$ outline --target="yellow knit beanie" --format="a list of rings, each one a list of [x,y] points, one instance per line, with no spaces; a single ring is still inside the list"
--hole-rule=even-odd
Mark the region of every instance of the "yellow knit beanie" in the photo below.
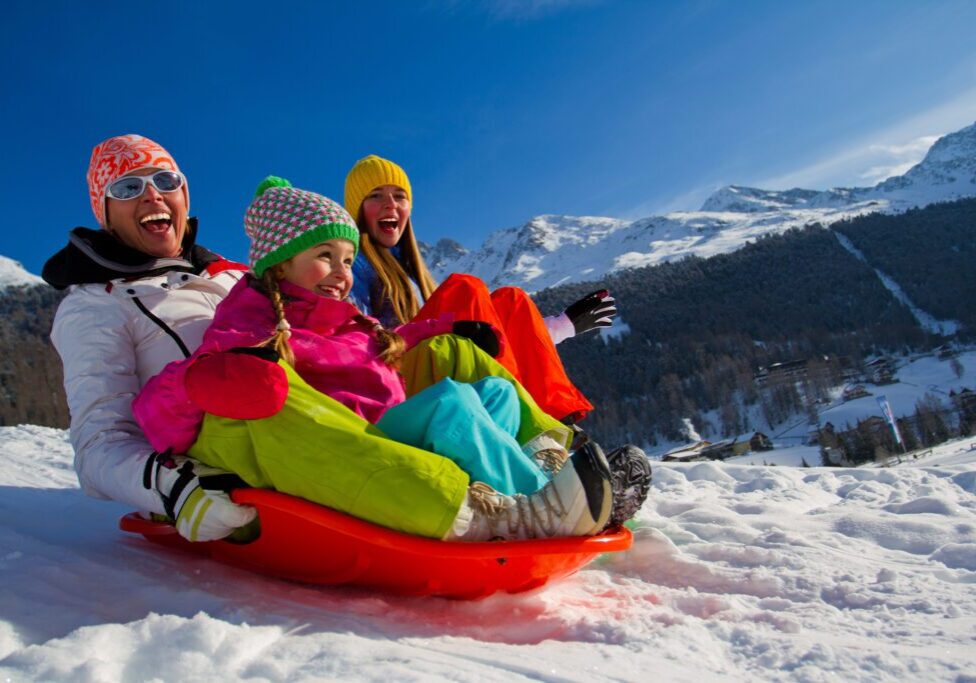
[[[357,219],[362,202],[371,191],[378,187],[385,185],[393,185],[404,189],[412,205],[412,193],[410,183],[406,173],[400,166],[393,162],[374,155],[370,155],[358,161],[350,171],[346,178],[344,202],[345,207],[351,216]]]

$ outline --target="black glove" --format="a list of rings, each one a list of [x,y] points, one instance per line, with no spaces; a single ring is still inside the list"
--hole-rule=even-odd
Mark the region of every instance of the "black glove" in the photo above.
[[[456,335],[470,339],[473,343],[493,358],[497,357],[500,351],[500,346],[498,337],[492,325],[488,323],[479,321],[462,320],[454,322],[452,332]]]
[[[612,326],[612,317],[617,313],[614,299],[605,288],[591,293],[572,304],[565,309],[564,313],[571,322],[577,335],[594,329]]]

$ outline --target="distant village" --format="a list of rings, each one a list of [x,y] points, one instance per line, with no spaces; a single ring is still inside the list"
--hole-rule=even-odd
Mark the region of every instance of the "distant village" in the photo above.
[[[820,446],[821,466],[852,466],[870,460],[883,462],[893,456],[923,447],[929,447],[953,437],[976,433],[976,391],[966,388],[949,394],[950,406],[921,401],[914,415],[898,417],[893,424],[881,416],[871,416],[841,430],[828,421],[820,425],[815,404],[828,402],[822,398],[814,398],[811,384],[826,382],[834,386],[843,386],[839,401],[845,402],[873,395],[868,386],[880,387],[895,382],[897,363],[893,358],[883,356],[871,360],[858,367],[849,357],[822,357],[786,361],[759,368],[753,376],[756,387],[765,388],[777,385],[794,385],[812,407],[807,444]],[[737,437],[714,442],[702,439],[682,445],[664,453],[661,459],[666,462],[683,462],[723,460],[753,452],[766,452],[775,448],[772,438],[760,431],[756,431],[748,438]],[[959,352],[951,344],[934,350],[939,359],[952,361]]]

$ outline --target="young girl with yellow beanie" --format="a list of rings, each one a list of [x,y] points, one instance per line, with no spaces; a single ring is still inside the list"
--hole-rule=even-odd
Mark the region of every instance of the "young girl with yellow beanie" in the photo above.
[[[607,462],[595,444],[567,459],[564,451],[549,479],[524,444],[538,437],[543,418],[536,418],[511,381],[491,376],[470,384],[443,378],[406,399],[404,382],[395,370],[401,359],[416,370],[438,349],[420,343],[452,333],[453,348],[465,348],[468,355],[484,354],[463,334],[490,349],[498,344],[487,325],[458,320],[451,314],[417,321],[389,332],[344,300],[352,285],[351,269],[360,233],[344,209],[321,195],[294,188],[281,179],[270,178],[261,185],[245,216],[254,275],[242,280],[221,303],[198,351],[185,361],[173,363],[147,384],[133,405],[134,415],[155,449],[187,454],[211,466],[233,471],[253,486],[275,488],[396,529],[433,537],[477,540],[595,534],[610,518],[612,499]]]

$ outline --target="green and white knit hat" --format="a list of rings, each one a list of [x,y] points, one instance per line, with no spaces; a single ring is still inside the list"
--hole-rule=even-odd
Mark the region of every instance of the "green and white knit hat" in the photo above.
[[[251,240],[249,259],[254,274],[260,278],[268,268],[285,261],[306,249],[328,240],[341,238],[353,242],[355,255],[359,247],[359,231],[354,221],[341,205],[319,194],[292,187],[290,181],[269,175],[258,187],[244,218],[245,231]]]

